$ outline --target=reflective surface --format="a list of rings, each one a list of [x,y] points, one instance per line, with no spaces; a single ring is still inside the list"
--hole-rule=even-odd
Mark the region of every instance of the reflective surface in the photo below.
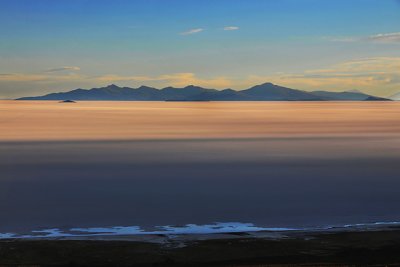
[[[311,227],[387,221],[400,221],[400,165],[400,103],[364,102],[333,103],[329,102],[194,103],[134,102],[83,102],[72,104],[46,102],[0,101],[0,215],[0,233],[25,231],[42,228],[137,226],[147,229],[162,225],[207,224],[218,222],[234,222],[251,223],[261,227]]]

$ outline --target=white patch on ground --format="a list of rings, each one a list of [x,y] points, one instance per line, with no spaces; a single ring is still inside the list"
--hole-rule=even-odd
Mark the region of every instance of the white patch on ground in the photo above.
[[[161,230],[150,231],[146,231],[137,226],[129,226],[103,227],[81,228],[73,228],[66,230],[61,230],[57,228],[31,231],[32,235],[17,235],[9,233],[0,234],[0,239],[11,238],[41,238],[64,237],[95,236],[108,236],[141,235],[156,235],[160,234],[165,235],[196,234],[234,233],[241,232],[273,231],[285,231],[294,230],[296,229],[284,228],[270,228],[258,227],[250,223],[245,223],[231,222],[229,223],[218,223],[205,225],[189,224],[182,226],[161,226],[155,227]]]
[[[16,236],[12,233],[0,233],[0,239],[4,239],[13,238]]]
[[[137,226],[96,227],[88,228],[74,228],[63,230],[56,228],[30,231],[33,234],[26,234],[20,235],[12,233],[0,233],[0,239],[19,238],[49,238],[72,237],[85,237],[108,236],[127,236],[164,235],[168,236],[168,239],[174,238],[175,235],[196,235],[219,234],[239,233],[244,232],[248,233],[263,232],[269,232],[306,231],[312,231],[350,229],[371,229],[389,226],[396,226],[400,225],[400,222],[377,222],[371,223],[349,224],[338,226],[329,226],[317,228],[302,229],[288,228],[274,228],[258,227],[251,223],[246,223],[231,222],[227,223],[217,223],[204,225],[190,224],[182,226],[161,226],[155,227],[161,230],[146,231]]]

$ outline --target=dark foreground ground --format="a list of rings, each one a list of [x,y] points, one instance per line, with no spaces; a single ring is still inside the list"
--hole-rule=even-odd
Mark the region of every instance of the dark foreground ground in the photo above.
[[[184,242],[185,246],[178,242],[157,243],[124,241],[94,240],[4,240],[0,241],[0,266],[400,266],[400,232],[397,228],[379,231],[359,232],[337,232],[308,234],[304,233],[294,233],[284,238],[276,239],[255,238],[247,233],[240,233],[232,234],[232,238],[189,241]]]

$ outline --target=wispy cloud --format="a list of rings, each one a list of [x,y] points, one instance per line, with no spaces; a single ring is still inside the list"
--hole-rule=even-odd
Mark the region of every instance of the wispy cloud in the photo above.
[[[236,26],[227,26],[222,29],[226,31],[232,31],[237,30],[240,28]]]
[[[396,42],[400,43],[400,32],[396,32],[394,33],[386,33],[369,36],[368,40],[378,42],[391,43]]]
[[[202,28],[196,28],[188,30],[184,32],[179,33],[182,35],[189,35],[199,33],[205,30]]]
[[[365,42],[386,43],[400,43],[400,32],[396,32],[392,33],[381,33],[373,35],[367,36],[333,36],[323,37],[323,39],[335,42]]]
[[[45,72],[48,73],[64,71],[79,71],[80,69],[80,67],[74,66],[64,66],[62,67],[54,68],[46,70]]]

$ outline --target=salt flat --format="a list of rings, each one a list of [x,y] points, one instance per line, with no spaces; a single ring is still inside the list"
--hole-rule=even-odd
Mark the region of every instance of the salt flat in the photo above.
[[[400,222],[399,174],[400,150],[400,103],[394,102],[228,102],[91,102],[63,103],[44,101],[0,101],[0,214],[7,214],[7,219],[0,222],[0,233],[28,233],[32,230],[57,228],[61,229],[126,226],[137,226],[150,231],[156,226],[196,224],[201,226],[221,222],[251,223],[256,226],[269,228],[282,227],[295,228],[382,222]]]
[[[372,136],[393,135],[398,136],[400,132],[400,103],[396,102],[134,102],[98,101],[71,103],[59,103],[55,101],[6,101],[0,101],[0,141],[23,140],[99,140],[170,139],[217,138],[251,138],[276,137],[323,136],[343,135],[348,136]]]

